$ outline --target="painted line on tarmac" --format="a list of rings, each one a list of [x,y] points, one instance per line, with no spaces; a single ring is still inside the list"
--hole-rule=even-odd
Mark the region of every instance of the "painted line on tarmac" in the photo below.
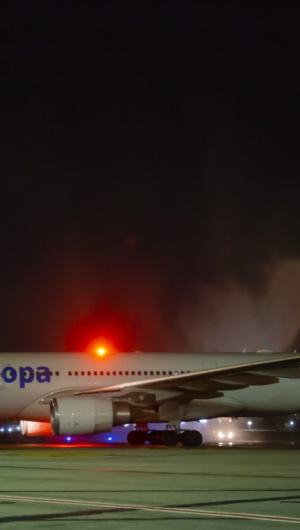
[[[111,508],[127,510],[136,510],[152,512],[157,512],[192,515],[233,518],[242,519],[263,520],[277,522],[292,523],[296,523],[300,524],[300,518],[255,514],[246,513],[228,512],[201,510],[167,507],[140,505],[109,503],[104,503],[89,501],[83,501],[63,499],[47,498],[32,497],[14,496],[0,495],[0,499],[5,500],[24,502],[41,503],[66,505],[87,506],[102,508]]]

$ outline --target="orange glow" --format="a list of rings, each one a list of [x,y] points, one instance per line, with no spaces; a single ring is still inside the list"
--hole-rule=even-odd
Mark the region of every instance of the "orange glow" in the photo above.
[[[104,337],[100,337],[98,338],[93,340],[88,346],[86,350],[89,353],[95,353],[101,356],[103,356],[110,353],[114,353],[116,351],[113,343],[109,340]]]

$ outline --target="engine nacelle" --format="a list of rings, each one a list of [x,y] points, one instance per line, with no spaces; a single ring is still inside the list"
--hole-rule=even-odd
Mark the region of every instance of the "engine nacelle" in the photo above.
[[[74,435],[98,433],[110,431],[114,425],[121,425],[127,423],[131,423],[132,419],[129,407],[122,405],[116,405],[109,399],[99,398],[94,396],[82,395],[80,396],[70,396],[53,398],[50,405],[50,416],[52,431],[53,435]]]
[[[21,426],[21,431],[22,435],[31,436],[41,436],[52,435],[51,423],[41,422],[35,422],[31,421],[21,420],[20,424]]]

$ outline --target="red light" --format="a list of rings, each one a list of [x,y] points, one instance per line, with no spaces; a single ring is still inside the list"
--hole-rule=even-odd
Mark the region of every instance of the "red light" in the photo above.
[[[88,346],[86,350],[89,353],[95,353],[101,356],[102,356],[109,353],[113,353],[116,351],[113,343],[109,340],[104,337],[100,337],[98,338],[93,340]]]
[[[117,308],[113,308],[104,300],[99,300],[100,307],[91,313],[79,318],[72,325],[67,332],[65,350],[71,352],[96,352],[97,349],[102,347],[106,349],[108,353],[117,352],[133,351],[140,348],[140,344],[137,341],[137,322],[130,316],[122,310]]]

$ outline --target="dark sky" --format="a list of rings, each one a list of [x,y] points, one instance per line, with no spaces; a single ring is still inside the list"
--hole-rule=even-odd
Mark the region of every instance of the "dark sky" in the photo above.
[[[6,0],[1,3],[0,24],[1,57],[0,242],[0,350],[12,351],[81,349],[96,333],[114,339],[119,349],[167,350],[208,349],[214,342],[207,339],[221,329],[218,347],[236,347],[253,346],[249,336],[257,331],[245,321],[239,326],[240,342],[225,339],[241,312],[264,315],[263,324],[275,318],[269,309],[281,305],[281,294],[289,292],[284,311],[295,314],[294,299],[300,299],[300,217],[299,89],[300,85],[300,5],[298,1],[269,2],[191,1],[27,1]],[[300,328],[296,322],[291,330],[282,329],[281,339],[259,334],[260,347],[277,347]],[[283,278],[277,298],[272,289],[277,276]],[[292,262],[293,274],[280,272]],[[230,321],[218,313],[220,304]]]

